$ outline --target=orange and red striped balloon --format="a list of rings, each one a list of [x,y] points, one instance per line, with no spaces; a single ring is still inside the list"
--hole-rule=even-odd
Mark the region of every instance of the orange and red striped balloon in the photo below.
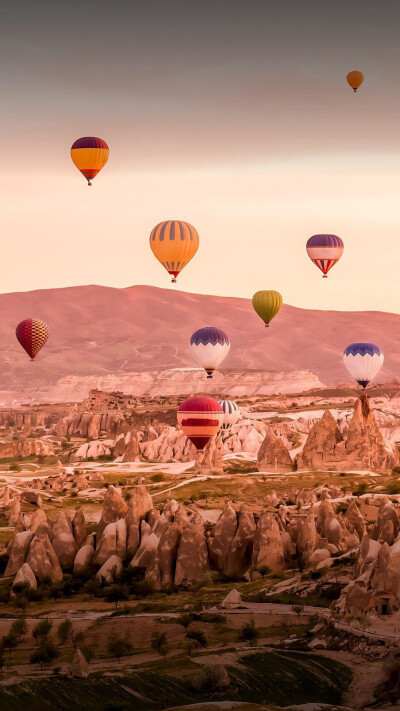
[[[177,220],[169,220],[159,223],[152,231],[150,237],[150,246],[156,258],[173,277],[172,282],[176,282],[176,277],[188,263],[196,253],[199,245],[199,236],[195,228],[190,224],[186,222]]]
[[[33,361],[48,339],[49,335],[49,331],[47,325],[42,320],[35,318],[28,318],[19,323],[16,329],[16,337],[20,344]]]
[[[93,180],[106,163],[109,156],[109,148],[107,144],[103,139],[95,137],[82,137],[74,142],[71,148],[71,157],[74,163],[87,180],[90,187],[92,185],[91,180]]]

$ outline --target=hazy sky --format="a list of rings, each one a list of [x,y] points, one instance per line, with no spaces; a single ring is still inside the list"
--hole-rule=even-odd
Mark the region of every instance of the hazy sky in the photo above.
[[[1,112],[0,227],[2,240],[0,292],[94,283],[113,286],[144,284],[170,287],[170,278],[149,250],[148,239],[152,226],[164,219],[184,219],[197,226],[201,245],[195,258],[178,279],[178,288],[195,292],[249,297],[258,289],[278,288],[287,303],[303,307],[400,311],[400,46],[399,39],[400,3],[394,0],[313,0],[241,0],[124,1],[112,0],[27,1],[9,0],[0,9]],[[110,146],[110,160],[90,189],[72,163],[69,148],[76,138],[87,135],[102,136]],[[321,231],[341,235],[346,247],[341,261],[324,281],[305,253],[306,238]],[[364,71],[366,81],[355,96],[346,82],[346,73],[354,68]]]

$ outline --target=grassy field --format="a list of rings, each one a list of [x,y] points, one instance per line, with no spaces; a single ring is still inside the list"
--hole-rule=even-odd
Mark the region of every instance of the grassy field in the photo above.
[[[28,708],[32,711],[61,711],[73,708],[77,711],[155,711],[174,706],[210,700],[234,699],[238,701],[274,704],[285,706],[289,704],[312,703],[338,704],[351,680],[351,673],[348,667],[335,661],[312,654],[299,652],[259,651],[253,654],[243,656],[232,666],[226,666],[231,682],[228,690],[220,692],[206,681],[200,691],[195,681],[201,673],[201,667],[188,658],[158,662],[136,672],[112,677],[102,674],[92,675],[86,680],[66,679],[55,676],[47,679],[30,680],[20,684],[11,684],[0,689],[0,704],[6,711],[24,711]]]

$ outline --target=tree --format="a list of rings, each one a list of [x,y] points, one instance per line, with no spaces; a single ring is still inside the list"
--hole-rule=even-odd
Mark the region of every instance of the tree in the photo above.
[[[177,623],[182,625],[185,629],[187,629],[193,620],[193,616],[189,613],[183,613],[176,619]]]
[[[304,609],[304,605],[300,604],[292,604],[291,608],[293,612],[295,612],[297,615],[299,620],[301,613],[302,613]]]
[[[10,630],[7,635],[3,636],[1,642],[2,646],[7,649],[9,650],[10,656],[13,648],[14,650],[18,645],[18,638],[16,634],[12,631]]]
[[[244,624],[240,630],[239,641],[248,642],[252,647],[256,643],[259,636],[259,632],[255,626],[254,618],[249,622]]]
[[[72,629],[72,622],[68,619],[66,619],[58,626],[57,631],[57,635],[61,644],[65,644],[67,641],[71,633]]]
[[[0,672],[2,672],[5,665],[5,659],[4,650],[2,649],[0,649]]]
[[[205,648],[208,646],[208,641],[206,635],[200,630],[187,630],[186,635],[187,639],[194,641],[198,646]]]
[[[266,565],[263,565],[258,568],[258,571],[264,580],[264,578],[265,576],[270,574],[271,573],[271,569],[270,567]]]
[[[11,630],[17,637],[19,642],[21,640],[22,636],[24,636],[28,631],[28,626],[25,617],[21,616],[14,620],[11,626]]]
[[[118,663],[120,663],[120,658],[128,654],[132,651],[132,647],[129,641],[125,639],[118,637],[114,637],[109,640],[107,647],[109,655],[117,658]]]
[[[52,641],[44,638],[37,650],[34,651],[30,656],[30,662],[33,664],[39,663],[42,670],[43,666],[48,666],[59,657],[59,651]]]
[[[29,600],[26,592],[20,592],[16,594],[15,602],[15,606],[22,610],[22,613],[25,613],[26,608],[29,604]]]
[[[36,642],[39,646],[39,641],[43,643],[50,633],[53,625],[54,624],[47,619],[43,619],[33,628],[32,635]]]
[[[81,631],[74,630],[72,623],[68,618],[61,623],[57,629],[57,635],[59,639],[61,644],[65,644],[68,640],[73,646],[75,650],[78,644],[83,641],[83,632]]]
[[[166,632],[155,632],[152,634],[151,649],[157,651],[160,655],[164,656],[168,655],[169,647],[167,639]]]
[[[105,597],[106,601],[115,604],[115,610],[117,610],[119,602],[125,600],[129,600],[129,595],[127,590],[125,586],[119,585],[112,585],[106,592]]]

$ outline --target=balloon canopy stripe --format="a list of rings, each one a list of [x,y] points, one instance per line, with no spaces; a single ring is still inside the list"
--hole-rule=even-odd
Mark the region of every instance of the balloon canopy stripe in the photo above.
[[[358,342],[349,345],[345,350],[344,353],[345,356],[352,355],[354,356],[359,355],[363,356],[367,355],[372,355],[376,354],[379,355],[383,354],[379,346],[373,343],[367,342]]]
[[[309,238],[306,245],[307,249],[311,247],[341,247],[343,250],[344,244],[340,237],[330,234],[317,234]]]
[[[219,344],[222,345],[226,344],[230,344],[228,336],[223,330],[213,327],[206,327],[196,330],[192,335],[190,340],[190,344],[201,345],[199,344],[206,345],[210,343],[213,345]]]
[[[83,137],[77,140],[72,144],[71,150],[78,149],[87,148],[91,149],[96,148],[94,149],[100,148],[109,150],[109,146],[107,144],[103,139],[96,137]]]

